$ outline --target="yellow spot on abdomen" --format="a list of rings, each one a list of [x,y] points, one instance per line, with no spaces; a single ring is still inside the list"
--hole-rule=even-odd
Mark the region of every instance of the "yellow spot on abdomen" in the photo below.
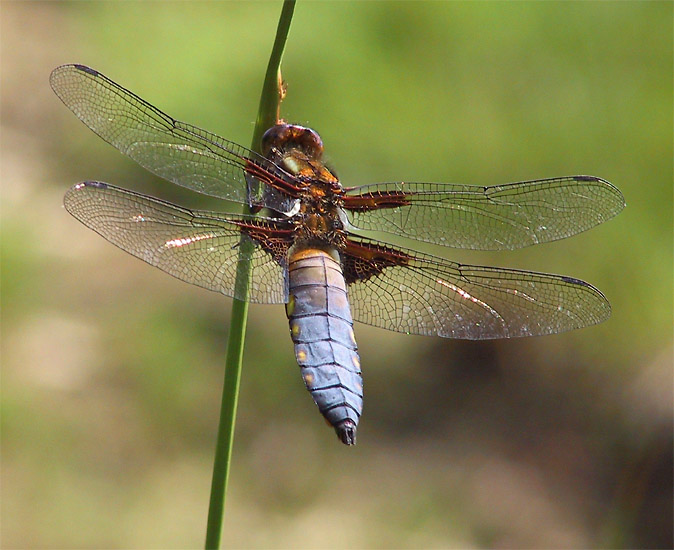
[[[295,299],[294,295],[290,295],[289,298],[288,302],[286,305],[286,311],[287,317],[291,317],[293,313],[295,308]]]
[[[292,323],[291,326],[291,335],[294,337],[298,337],[300,333],[301,329],[299,323]]]
[[[296,358],[299,364],[307,360],[307,356],[306,352],[302,350],[298,350],[296,354]]]
[[[314,379],[313,375],[308,373],[304,375],[305,384],[310,385],[313,383]]]

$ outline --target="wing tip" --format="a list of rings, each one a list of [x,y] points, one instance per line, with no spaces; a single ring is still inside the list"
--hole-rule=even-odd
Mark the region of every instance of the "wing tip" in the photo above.
[[[51,71],[49,80],[53,82],[56,77],[61,73],[74,70],[86,73],[92,76],[98,76],[101,74],[99,72],[85,65],[74,63],[70,64],[65,64],[58,66]]]
[[[99,76],[100,74],[99,72],[85,65],[79,64],[72,64],[71,66],[76,69],[80,71],[84,72],[93,76]]]
[[[73,212],[72,207],[77,200],[75,197],[84,190],[91,188],[105,190],[110,188],[111,186],[106,183],[98,181],[86,180],[75,184],[68,189],[65,194],[63,199],[63,203],[67,211],[77,218],[77,217]]]
[[[599,177],[588,175],[577,175],[572,178],[579,182],[593,182],[599,184],[613,195],[616,201],[616,208],[614,209],[611,217],[616,215],[627,205],[623,193],[613,184],[607,180]]]
[[[102,182],[93,180],[86,180],[88,181],[81,182],[79,185],[83,187],[93,187],[97,188],[106,189],[110,187],[107,183]]]
[[[107,189],[111,187],[110,185],[104,182],[92,180],[86,180],[75,184],[71,187],[69,191],[75,191],[80,190],[86,188],[92,188],[90,187],[101,189]]]

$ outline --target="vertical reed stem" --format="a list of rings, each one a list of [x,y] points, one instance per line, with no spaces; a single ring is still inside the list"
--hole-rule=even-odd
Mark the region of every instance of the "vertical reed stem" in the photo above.
[[[220,548],[226,493],[232,454],[234,432],[242,363],[248,307],[248,301],[234,299],[232,309],[224,378],[223,392],[213,471],[205,547],[208,550],[216,550]],[[282,96],[281,61],[294,9],[295,0],[285,0],[283,6],[263,86],[251,149],[259,152],[262,133],[277,123]],[[237,268],[236,289],[249,288],[251,269],[250,262],[243,260],[250,255],[254,245],[251,241],[242,238],[240,246],[240,260]]]

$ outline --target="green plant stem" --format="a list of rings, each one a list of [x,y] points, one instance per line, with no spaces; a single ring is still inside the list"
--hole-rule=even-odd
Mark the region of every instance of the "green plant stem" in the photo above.
[[[241,374],[248,306],[247,300],[242,295],[243,300],[234,299],[232,309],[224,378],[223,392],[213,471],[205,547],[208,550],[215,550],[220,548],[226,492],[231,462],[237,405]],[[280,65],[293,13],[295,0],[285,0],[279,21],[275,40],[266,73],[251,148],[259,153],[261,137],[265,130],[276,124],[279,117],[280,102],[282,98]],[[242,237],[236,279],[236,289],[249,288],[251,272],[251,264],[247,260],[255,245],[249,240]]]

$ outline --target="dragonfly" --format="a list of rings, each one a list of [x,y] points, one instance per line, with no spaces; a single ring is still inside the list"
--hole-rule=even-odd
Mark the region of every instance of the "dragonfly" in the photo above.
[[[97,71],[79,64],[56,67],[49,79],[54,92],[79,119],[104,140],[154,174],[193,191],[250,207],[251,214],[226,214],[190,209],[98,181],[77,182],[65,195],[64,204],[70,214],[119,248],[183,281],[241,300],[264,304],[285,304],[295,355],[304,382],[318,408],[345,445],[353,445],[363,408],[363,380],[353,325],[355,321],[401,333],[477,340],[554,334],[603,322],[610,314],[610,303],[596,287],[574,277],[503,268],[466,265],[368,237],[368,232],[384,233],[410,240],[460,249],[511,250],[570,237],[604,222],[621,212],[626,202],[618,189],[606,180],[586,174],[488,186],[408,182],[379,183],[344,188],[333,170],[323,162],[323,142],[316,131],[280,120],[263,135],[259,153],[171,117]],[[249,280],[237,283],[237,268],[245,264],[249,269]]]

